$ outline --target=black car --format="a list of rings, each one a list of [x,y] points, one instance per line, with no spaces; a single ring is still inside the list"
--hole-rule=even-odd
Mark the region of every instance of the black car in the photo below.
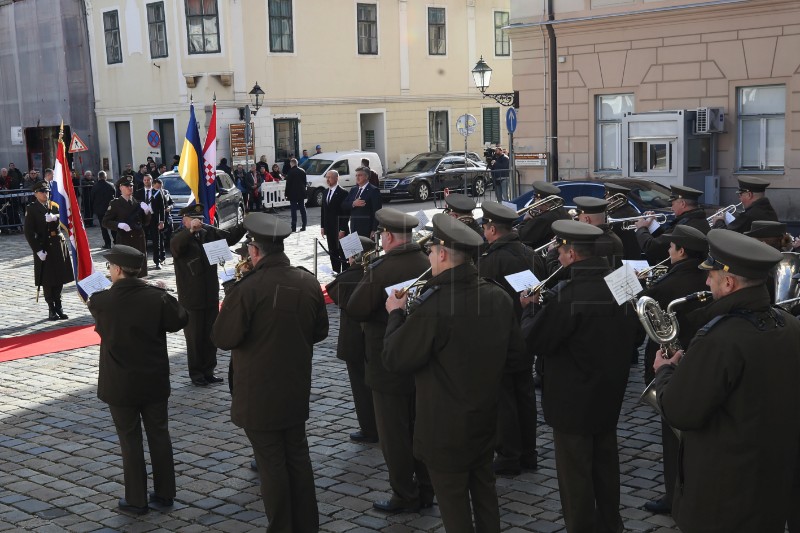
[[[242,194],[235,185],[231,177],[223,171],[216,170],[216,214],[213,222],[214,226],[224,229],[242,228],[244,219],[244,204]],[[192,191],[187,184],[177,172],[171,171],[159,176],[162,182],[163,189],[168,190],[174,203],[170,213],[171,222],[174,228],[180,227],[182,219],[178,212],[187,205]]]
[[[482,196],[491,177],[485,166],[468,158],[465,163],[464,155],[451,155],[441,152],[428,152],[416,156],[397,171],[388,173],[380,182],[380,192],[383,200],[411,198],[417,201],[424,201],[446,189],[453,191],[463,191],[466,177],[467,193],[476,196]]]

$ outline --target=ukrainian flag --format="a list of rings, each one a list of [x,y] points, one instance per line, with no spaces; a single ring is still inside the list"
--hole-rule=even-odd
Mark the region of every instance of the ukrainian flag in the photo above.
[[[178,168],[179,175],[187,183],[193,194],[193,199],[188,203],[196,203],[197,199],[204,198],[200,190],[202,175],[202,150],[198,128],[195,116],[193,102],[190,105],[190,117],[186,135],[180,157]],[[208,212],[209,206],[205,206],[205,222],[210,224],[213,222],[208,219]]]

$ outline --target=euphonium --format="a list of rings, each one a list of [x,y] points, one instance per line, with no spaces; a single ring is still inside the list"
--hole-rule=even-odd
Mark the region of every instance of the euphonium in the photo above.
[[[533,217],[537,216],[545,212],[562,207],[564,203],[562,198],[556,195],[552,195],[529,204],[516,212],[518,216],[529,214]]]
[[[606,212],[611,213],[615,211],[628,204],[628,199],[626,195],[622,193],[616,193],[606,198],[608,204]]]
[[[641,297],[636,303],[636,312],[649,338],[660,345],[663,358],[668,359],[678,351],[682,349],[678,340],[679,326],[674,308],[687,302],[696,301],[708,301],[713,295],[707,291],[700,291],[672,301],[668,304],[666,312],[661,309],[657,301],[652,298],[645,296]],[[653,380],[645,389],[640,397],[640,402],[650,405],[663,415],[658,404]],[[680,432],[673,428],[676,434],[680,439]]]
[[[365,273],[366,272],[370,263],[379,257],[383,250],[382,247],[379,246],[374,249],[362,253],[360,258],[360,262]]]
[[[245,273],[252,270],[252,265],[251,261],[249,257],[242,259],[236,263],[234,276],[236,281],[240,281]]]

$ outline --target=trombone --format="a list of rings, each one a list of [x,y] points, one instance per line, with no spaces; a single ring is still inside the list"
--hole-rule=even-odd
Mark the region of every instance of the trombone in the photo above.
[[[551,210],[557,209],[563,206],[564,202],[561,197],[555,195],[551,195],[528,205],[517,211],[517,215],[520,216],[528,214],[532,217],[537,216]]]
[[[664,224],[667,222],[667,218],[666,214],[660,213],[649,215],[642,215],[634,217],[616,218],[608,217],[608,224],[622,223],[621,230],[636,230],[635,222],[639,220],[649,219],[653,219],[660,224]]]
[[[732,214],[738,210],[743,204],[741,202],[737,204],[732,204],[726,207],[719,210],[715,213],[707,218],[707,221],[710,225],[715,217],[722,215],[727,214]]]

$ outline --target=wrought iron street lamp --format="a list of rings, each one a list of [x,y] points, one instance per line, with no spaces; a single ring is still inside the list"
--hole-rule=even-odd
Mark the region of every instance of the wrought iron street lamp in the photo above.
[[[253,105],[252,111],[252,115],[256,115],[258,110],[262,106],[265,93],[261,88],[257,82],[255,84],[249,93],[251,102]]]
[[[473,78],[476,86],[480,91],[484,97],[489,97],[493,99],[501,105],[506,106],[512,106],[519,109],[519,91],[507,93],[486,93],[491,81],[492,70],[481,56],[480,59],[472,70]]]

